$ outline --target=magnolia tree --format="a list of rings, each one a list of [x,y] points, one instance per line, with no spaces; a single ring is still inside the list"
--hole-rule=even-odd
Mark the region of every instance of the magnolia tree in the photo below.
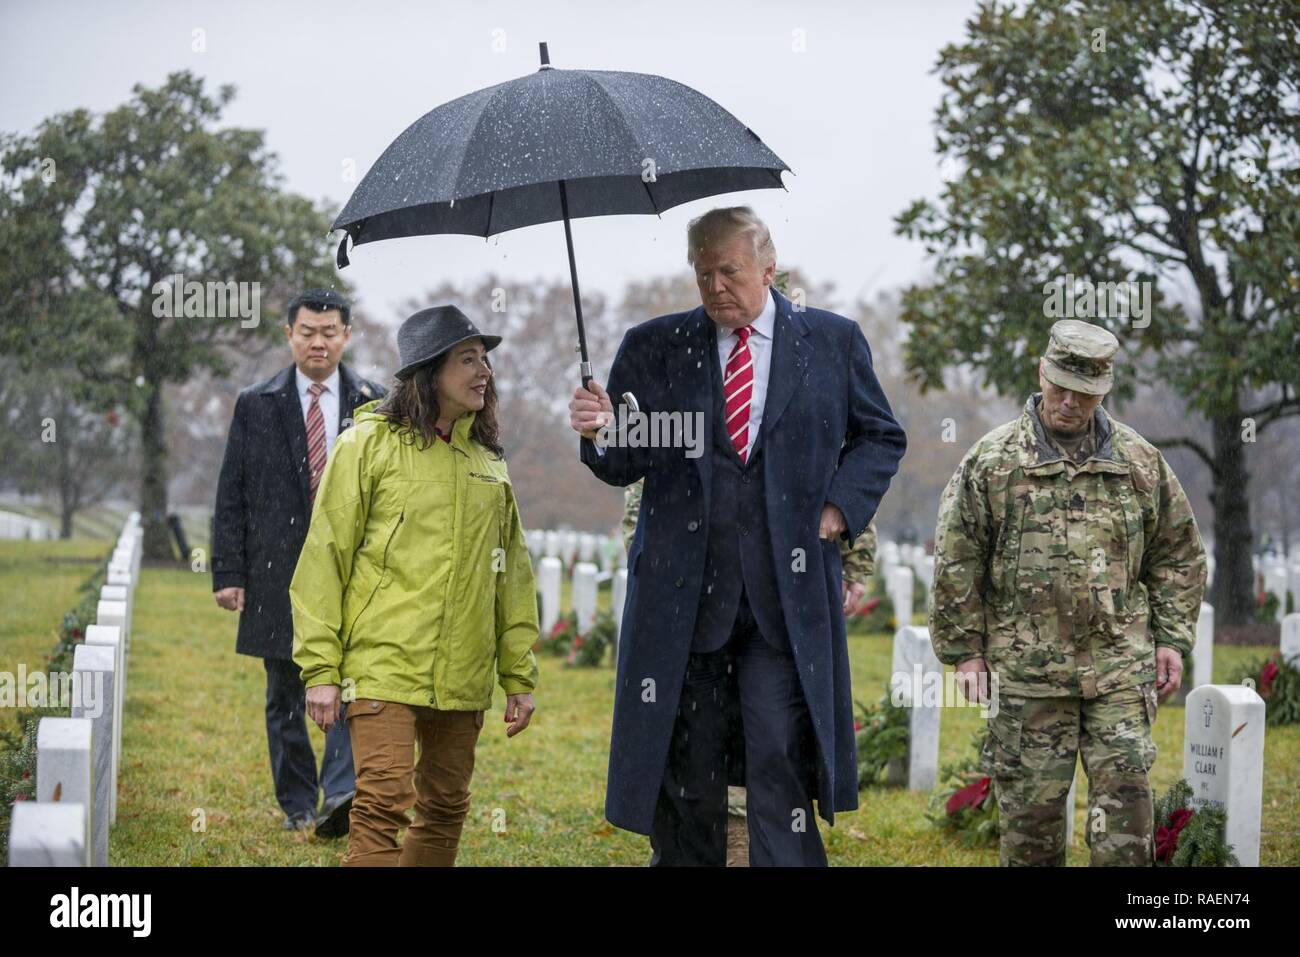
[[[1278,419],[1300,413],[1300,256],[1300,152],[1296,140],[1300,103],[1300,10],[1292,0],[1242,0],[1232,3],[1037,0],[1013,6],[983,2],[967,25],[967,41],[942,49],[936,69],[947,89],[937,113],[937,145],[947,181],[938,202],[916,201],[897,217],[897,232],[924,242],[935,261],[936,281],[911,288],[904,295],[902,319],[911,327],[905,355],[909,370],[926,386],[940,387],[945,367],[966,364],[1002,393],[1022,397],[1037,389],[1037,362],[1052,322],[1069,316],[1105,325],[1121,340],[1115,391],[1121,401],[1141,383],[1164,383],[1187,405],[1186,432],[1148,437],[1161,446],[1190,448],[1211,472],[1216,573],[1211,598],[1222,623],[1240,623],[1252,614],[1248,450]]]

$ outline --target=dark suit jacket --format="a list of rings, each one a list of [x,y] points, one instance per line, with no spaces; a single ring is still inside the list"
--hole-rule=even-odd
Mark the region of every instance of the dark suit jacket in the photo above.
[[[779,603],[815,732],[818,755],[814,776],[819,815],[833,823],[833,812],[858,807],[854,719],[841,591],[842,569],[838,542],[818,540],[820,512],[827,502],[837,505],[847,519],[849,542],[865,531],[898,467],[907,443],[874,374],[868,343],[856,322],[822,309],[793,310],[789,300],[773,289],[776,308],[772,357],[760,440],[763,502],[769,540],[758,545],[737,526],[742,548],[769,547]],[[639,523],[628,556],[629,577],[620,640],[606,805],[607,820],[622,828],[649,834],[706,579],[708,530],[713,522],[715,411],[710,366],[718,361],[703,306],[641,323],[627,332],[610,370],[607,390],[612,397],[633,391],[643,411],[699,413],[705,426],[704,454],[691,460],[681,448],[610,447],[600,456],[591,440],[580,439],[581,460],[604,482],[620,487],[645,477]]]
[[[220,474],[212,530],[213,591],[232,586],[245,587],[245,609],[240,617],[236,652],[266,658],[291,658],[293,629],[288,590],[308,529],[310,517],[306,427],[296,387],[295,365],[290,365],[272,377],[242,390],[237,400]],[[340,363],[339,433],[350,426],[354,408],[386,394],[386,389],[357,375]]]

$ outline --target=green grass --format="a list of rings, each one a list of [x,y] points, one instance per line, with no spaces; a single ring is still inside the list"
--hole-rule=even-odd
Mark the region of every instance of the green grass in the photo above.
[[[341,859],[346,841],[324,842],[307,833],[283,833],[270,777],[263,714],[265,683],[262,661],[234,654],[236,618],[213,603],[208,574],[148,567],[137,592],[117,824],[112,835],[111,862],[116,865],[334,865]],[[499,690],[479,741],[471,807],[458,863],[462,865],[644,865],[650,856],[647,839],[610,827],[602,815],[613,690],[612,669],[565,669],[559,660],[543,656],[533,725],[516,739],[506,739],[501,716],[505,698]],[[996,865],[996,850],[966,850],[931,826],[924,816],[928,795],[881,787],[864,790],[859,811],[838,815],[834,829],[819,821],[832,865]],[[1300,728],[1268,728],[1264,787],[1262,864],[1300,864],[1300,837],[1293,823],[1300,812]],[[81,564],[65,576],[61,600],[43,599],[45,610],[22,602],[31,591],[16,564],[41,560],[34,551],[0,564],[7,600],[17,600],[25,619],[46,632],[31,648],[41,656],[53,642],[53,628],[90,567]],[[884,634],[849,637],[856,698],[873,703],[884,689],[890,658],[890,638]],[[1163,706],[1154,732],[1160,753],[1151,778],[1161,792],[1181,773],[1183,710]],[[977,708],[944,710],[941,764],[963,758],[981,721]],[[1262,648],[1216,648],[1215,677],[1221,681],[1241,661],[1259,656]],[[1080,771],[1072,866],[1088,863],[1082,839],[1087,784]],[[24,546],[65,546],[75,552],[75,543],[7,543],[0,560]],[[324,737],[312,726],[312,738],[319,756]],[[504,816],[504,830],[493,830],[494,813]],[[43,582],[62,567],[41,567]],[[206,830],[195,829],[199,809],[205,817]]]
[[[4,610],[0,617],[0,670],[17,675],[20,664],[29,672],[45,669],[46,659],[58,640],[58,630],[64,615],[77,600],[79,587],[111,552],[110,542],[90,539],[35,541],[0,540],[0,599]],[[16,730],[16,709],[0,708],[0,728]]]

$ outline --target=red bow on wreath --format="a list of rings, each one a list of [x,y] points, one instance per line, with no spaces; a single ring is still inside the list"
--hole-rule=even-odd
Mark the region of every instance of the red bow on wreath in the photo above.
[[[1170,816],[1170,826],[1156,828],[1156,861],[1168,862],[1172,857],[1177,847],[1180,832],[1194,815],[1195,811],[1185,808],[1174,811]]]
[[[857,609],[852,611],[850,614],[861,617],[865,617],[871,614],[880,604],[882,600],[880,596],[863,602]]]
[[[985,776],[974,783],[955,792],[947,801],[946,810],[948,815],[953,815],[965,808],[977,808],[981,806],[988,796],[991,783],[990,777]]]
[[[1271,695],[1271,687],[1279,672],[1278,666],[1276,660],[1270,660],[1265,664],[1260,673],[1258,681],[1258,690],[1261,697],[1267,700]]]

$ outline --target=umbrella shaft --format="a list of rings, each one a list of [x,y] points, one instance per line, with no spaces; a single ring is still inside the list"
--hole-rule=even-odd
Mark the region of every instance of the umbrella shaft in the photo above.
[[[584,328],[579,287],[568,206],[565,180],[559,180],[559,186],[561,203],[571,277],[581,360],[581,374],[584,388],[592,377]]]

